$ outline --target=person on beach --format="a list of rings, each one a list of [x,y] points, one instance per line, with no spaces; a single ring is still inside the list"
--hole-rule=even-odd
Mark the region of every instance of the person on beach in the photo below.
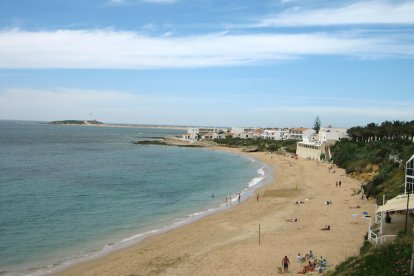
[[[238,197],[238,202],[240,203],[241,198],[241,194],[239,192]]]
[[[341,187],[341,181],[339,181],[338,185],[339,183],[339,187]]]
[[[296,222],[299,220],[296,218],[294,219],[288,219],[285,221],[290,222]]]
[[[257,202],[259,202],[259,196],[260,198],[259,193],[257,193],[256,200],[257,198]]]
[[[285,256],[282,260],[282,264],[284,271],[284,272],[288,272],[288,268],[290,264],[290,262],[287,256]]]
[[[336,181],[336,187],[338,187],[338,181]]]
[[[320,230],[325,231],[327,231],[331,230],[330,227],[330,225],[325,225],[325,227]]]
[[[301,254],[299,252],[296,258],[299,263],[301,263],[305,261],[303,256],[299,255]]]

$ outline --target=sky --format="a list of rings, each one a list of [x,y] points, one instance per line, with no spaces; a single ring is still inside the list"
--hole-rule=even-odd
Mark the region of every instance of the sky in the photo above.
[[[0,120],[31,120],[46,121],[72,119],[86,120],[90,117],[108,123],[209,126],[312,127],[316,116],[320,117],[323,126],[349,127],[391,120],[414,121],[414,0],[359,0],[355,1],[305,0],[90,0],[0,0]]]

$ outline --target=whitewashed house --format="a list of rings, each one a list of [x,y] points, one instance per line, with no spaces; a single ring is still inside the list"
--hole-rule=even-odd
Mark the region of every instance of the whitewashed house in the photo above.
[[[280,129],[265,129],[263,133],[262,134],[262,138],[268,140],[280,140],[287,139],[287,135],[289,132],[288,130]]]
[[[234,138],[247,139],[252,139],[254,136],[254,132],[255,128],[234,127],[233,127],[232,127],[231,131],[234,135],[233,136]]]
[[[225,139],[226,137],[226,133],[224,132],[220,133],[213,133],[212,138],[213,139]]]
[[[302,140],[303,138],[303,133],[306,129],[307,128],[293,128],[289,129],[288,139],[297,140]]]
[[[328,126],[330,127],[324,127],[320,128],[319,135],[319,141],[324,142],[334,143],[335,142],[348,137],[346,128],[336,128],[332,127]]]
[[[307,128],[309,129],[305,129],[302,134],[302,141],[310,142],[314,142],[319,141],[319,135],[317,135],[315,130],[311,128]]]

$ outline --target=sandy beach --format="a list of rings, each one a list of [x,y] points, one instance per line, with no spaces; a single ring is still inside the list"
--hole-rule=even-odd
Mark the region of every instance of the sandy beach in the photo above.
[[[344,170],[336,168],[334,172],[328,170],[329,165],[310,160],[300,160],[269,153],[248,153],[248,155],[269,165],[273,170],[273,180],[257,190],[260,195],[259,202],[254,196],[222,212],[217,213],[168,232],[150,237],[135,245],[109,254],[96,260],[79,264],[55,275],[278,275],[277,267],[281,265],[282,258],[287,255],[291,261],[290,274],[296,274],[304,266],[296,261],[296,254],[304,255],[311,250],[317,255],[325,257],[329,265],[336,265],[350,256],[358,254],[368,228],[368,220],[361,218],[361,212],[366,211],[373,215],[375,202],[360,200],[360,196],[356,194],[360,186],[359,181],[346,177]],[[320,231],[326,225],[331,225],[331,231]],[[293,218],[298,218],[298,222],[286,222]],[[323,205],[328,200],[332,201],[332,205]],[[336,181],[341,181],[341,187],[336,187]],[[358,209],[349,208],[358,205],[362,207]],[[303,204],[296,204],[295,201],[303,201]],[[260,227],[260,246],[259,243],[259,223]],[[216,150],[231,150],[226,148]]]

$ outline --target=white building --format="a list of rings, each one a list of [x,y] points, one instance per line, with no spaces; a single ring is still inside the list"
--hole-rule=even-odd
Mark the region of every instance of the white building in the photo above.
[[[297,148],[296,153],[300,158],[321,160],[321,155],[324,155],[327,160],[331,159],[330,145],[331,145],[343,138],[347,137],[347,128],[340,128],[326,127],[320,129],[318,134],[312,129],[307,129],[302,132],[302,142],[297,142]]]
[[[225,139],[226,137],[226,133],[222,132],[224,133],[213,133],[212,139]]]
[[[318,141],[318,135],[317,135],[315,130],[310,128],[306,129],[305,129],[302,134],[302,140],[306,142],[314,142]]]
[[[330,143],[338,141],[343,138],[347,138],[348,137],[346,128],[323,127],[322,127],[319,132],[319,141],[324,142],[330,142]]]
[[[262,128],[255,128],[252,134],[253,134],[253,138],[255,139],[259,139],[262,138],[262,133],[263,135],[264,131]]]
[[[307,142],[303,141],[297,143],[297,148],[296,152],[297,156],[301,158],[308,159],[321,160],[321,155],[325,155],[325,159],[329,154],[329,149],[326,143],[314,142]]]
[[[254,133],[252,132],[256,129],[254,128],[235,127],[232,127],[231,132],[235,134],[250,133]]]
[[[259,135],[260,137],[260,129],[258,128],[254,128],[236,127],[232,127],[231,132],[231,133],[235,134],[232,136],[235,138],[246,139],[250,139],[257,138]]]
[[[305,130],[308,130],[305,128],[292,128],[290,129],[289,130],[288,139],[299,140],[303,140],[303,134]]]
[[[224,134],[229,130],[225,128],[205,127],[191,127],[193,128],[188,128],[188,132],[187,133],[182,135],[181,138],[182,140],[193,141],[199,140],[214,139],[222,139],[226,138]]]
[[[263,133],[261,135],[262,138],[268,140],[281,140],[286,139],[287,135],[289,132],[288,130],[284,129],[265,129]]]
[[[241,133],[235,133],[233,137],[235,138],[246,139],[252,139],[254,137],[253,132],[245,132]]]

